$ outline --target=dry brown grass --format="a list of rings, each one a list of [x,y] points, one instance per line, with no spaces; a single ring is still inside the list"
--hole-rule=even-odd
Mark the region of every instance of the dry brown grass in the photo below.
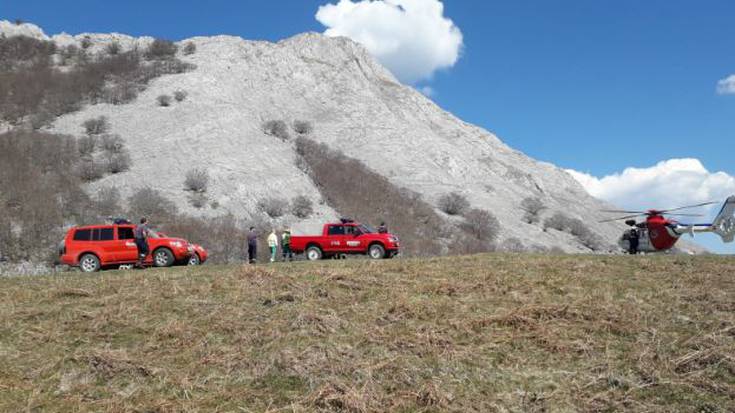
[[[365,412],[391,411],[522,412],[569,411],[724,412],[735,410],[735,262],[732,257],[653,257],[538,256],[493,254],[480,256],[374,262],[357,260],[265,265],[256,267],[222,266],[0,280],[0,411],[188,411],[299,412],[322,411]]]

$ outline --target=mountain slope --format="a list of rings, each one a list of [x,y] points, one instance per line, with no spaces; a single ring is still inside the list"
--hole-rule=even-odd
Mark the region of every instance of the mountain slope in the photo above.
[[[130,171],[106,177],[91,187],[118,186],[125,194],[144,186],[154,187],[179,204],[187,212],[197,215],[218,215],[227,211],[246,219],[258,213],[258,200],[273,196],[289,199],[302,194],[314,199],[317,213],[303,223],[287,216],[277,224],[295,223],[297,231],[313,231],[319,222],[336,217],[338,213],[322,203],[318,189],[299,167],[292,143],[263,133],[262,124],[270,120],[303,120],[314,124],[312,138],[365,163],[369,168],[387,177],[393,184],[415,191],[433,206],[443,194],[456,191],[467,197],[473,207],[491,211],[502,223],[501,239],[516,238],[528,246],[560,247],[570,251],[589,251],[571,235],[553,230],[543,231],[541,226],[522,223],[520,204],[525,197],[539,197],[547,207],[544,217],[559,211],[580,220],[611,244],[620,232],[619,224],[598,224],[602,203],[588,195],[576,181],[559,167],[532,159],[502,143],[495,135],[458,119],[409,86],[401,85],[388,71],[377,63],[361,45],[344,38],[332,38],[309,32],[277,43],[249,41],[233,36],[199,37],[180,42],[196,44],[196,53],[178,56],[197,68],[181,74],[163,76],[152,81],[134,102],[124,105],[97,104],[58,119],[51,128],[54,132],[81,135],[84,120],[104,115],[109,119],[112,132],[123,137],[131,151],[133,166]],[[212,180],[206,196],[221,207],[197,209],[188,205],[183,183],[185,172],[194,167],[206,168]],[[146,44],[150,39],[137,40],[119,35],[84,35],[55,35],[52,40],[65,44],[91,42],[93,50],[102,50],[113,40],[128,48]],[[168,107],[158,106],[156,97],[178,90],[188,92],[187,98]],[[361,192],[360,182],[355,182],[355,192]]]

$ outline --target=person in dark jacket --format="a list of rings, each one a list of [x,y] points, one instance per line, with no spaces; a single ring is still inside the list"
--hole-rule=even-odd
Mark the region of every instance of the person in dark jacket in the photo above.
[[[386,224],[383,222],[382,221],[380,225],[378,228],[378,233],[383,234],[388,233],[388,230]]]
[[[134,230],[134,234],[135,242],[137,248],[138,254],[138,258],[135,266],[138,268],[145,268],[144,263],[145,259],[149,252],[149,248],[147,240],[149,235],[149,231],[150,231],[147,218],[143,217],[140,220],[140,224],[136,226]]]
[[[291,240],[291,233],[290,229],[286,229],[283,233],[281,239],[281,244],[283,259],[284,262],[288,260],[289,261],[293,261],[293,254],[290,248]]]
[[[632,226],[630,230],[629,237],[629,254],[634,255],[638,254],[639,243],[639,239],[640,235],[639,230],[636,226]]]
[[[247,236],[248,250],[248,262],[252,264],[256,263],[257,257],[257,234],[254,227],[250,227],[249,232]]]

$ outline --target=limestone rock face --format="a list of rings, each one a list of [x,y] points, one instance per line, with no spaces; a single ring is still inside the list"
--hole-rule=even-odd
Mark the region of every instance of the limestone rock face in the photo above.
[[[265,134],[261,126],[268,120],[309,121],[315,127],[310,137],[359,160],[397,185],[417,192],[433,206],[443,194],[456,191],[465,195],[473,207],[491,211],[503,225],[500,239],[517,238],[526,245],[561,248],[567,251],[589,251],[571,235],[522,222],[521,201],[527,197],[539,197],[546,205],[545,217],[559,211],[581,220],[612,245],[623,229],[619,223],[597,223],[608,216],[597,211],[611,207],[592,197],[565,171],[546,162],[539,162],[509,147],[489,131],[459,120],[410,86],[402,85],[360,45],[348,39],[306,33],[276,43],[246,40],[231,36],[197,37],[179,42],[180,46],[193,41],[197,51],[190,55],[180,54],[179,59],[197,66],[193,71],[156,78],[134,102],[123,105],[96,104],[58,119],[51,127],[54,132],[82,135],[82,123],[89,118],[107,116],[112,132],[124,138],[131,152],[133,165],[130,171],[106,177],[89,188],[116,185],[125,195],[142,186],[155,187],[190,214],[215,216],[228,211],[246,219],[258,211],[257,201],[269,196],[290,199],[304,194],[313,200],[317,211],[309,220],[299,221],[293,216],[282,218],[298,232],[316,231],[322,221],[335,218],[338,214],[322,201],[318,189],[297,165],[293,142]],[[186,172],[194,167],[206,169],[211,177],[207,197],[220,206],[197,209],[189,205],[183,185]],[[94,50],[104,50],[105,44],[117,40],[124,49],[147,45],[152,39],[118,35],[60,35],[50,38],[65,45],[90,38]],[[157,96],[179,90],[187,92],[186,99],[163,108],[156,103]]]

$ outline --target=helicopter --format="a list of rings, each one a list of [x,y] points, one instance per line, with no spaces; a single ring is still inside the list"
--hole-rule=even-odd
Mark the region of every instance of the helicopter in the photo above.
[[[712,232],[719,235],[726,244],[734,241],[735,237],[735,195],[729,197],[724,203],[720,211],[711,223],[688,224],[679,222],[668,217],[676,216],[697,217],[703,215],[675,212],[687,209],[717,204],[717,202],[708,202],[665,210],[650,209],[646,211],[604,210],[602,212],[626,213],[630,215],[605,220],[599,222],[610,222],[622,220],[631,228],[625,231],[618,242],[619,246],[632,254],[640,252],[661,252],[669,250],[673,247],[682,235],[687,234],[693,237],[695,233]],[[646,216],[645,222],[637,223],[634,218]],[[638,241],[636,246],[634,237]]]

